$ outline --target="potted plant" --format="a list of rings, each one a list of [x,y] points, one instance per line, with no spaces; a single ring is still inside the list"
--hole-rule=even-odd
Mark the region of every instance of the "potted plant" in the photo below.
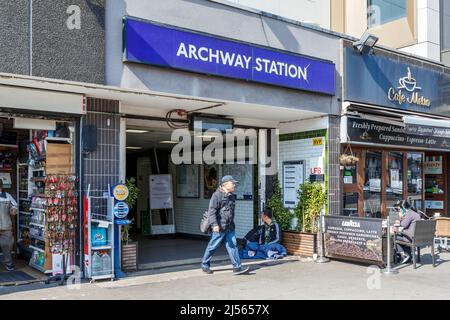
[[[130,231],[134,222],[132,218],[131,223],[122,226],[121,231],[121,258],[122,270],[127,271],[137,270],[138,242],[134,241],[130,238]],[[139,188],[137,188],[135,178],[131,178],[126,181],[126,185],[129,191],[129,195],[126,202],[130,210],[134,207],[138,198],[139,198],[140,192]]]
[[[298,191],[298,204],[294,211],[296,216],[298,216],[301,226],[301,231],[295,247],[291,251],[295,250],[297,255],[310,257],[317,253],[317,241],[318,225],[320,213],[327,201],[327,195],[322,184],[306,180],[300,187]]]

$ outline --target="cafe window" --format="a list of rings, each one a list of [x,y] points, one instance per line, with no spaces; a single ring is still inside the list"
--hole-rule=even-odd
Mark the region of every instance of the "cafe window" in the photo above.
[[[407,187],[408,199],[415,208],[424,211],[423,186],[423,171],[424,153],[407,153]]]
[[[365,179],[363,190],[364,200],[363,207],[365,217],[373,217],[371,218],[381,217],[381,195],[382,163],[382,153],[378,151],[368,151],[366,152],[364,173]]]
[[[356,192],[346,192],[348,193],[344,193],[344,199],[343,203],[344,213],[345,216],[358,216],[358,193]]]
[[[388,175],[386,193],[386,205],[387,213],[391,212],[396,202],[400,200],[404,199],[403,188],[403,152],[388,152]]]

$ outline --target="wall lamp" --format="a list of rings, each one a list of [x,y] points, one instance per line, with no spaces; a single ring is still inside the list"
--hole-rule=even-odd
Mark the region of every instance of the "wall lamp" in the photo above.
[[[353,43],[353,47],[361,54],[366,54],[372,51],[374,46],[378,42],[379,38],[367,32],[365,32],[359,40]]]

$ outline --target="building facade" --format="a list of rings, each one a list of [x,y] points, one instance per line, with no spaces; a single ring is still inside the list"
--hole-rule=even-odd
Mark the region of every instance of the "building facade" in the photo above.
[[[366,31],[379,37],[379,45],[399,50],[411,54],[448,64],[448,46],[449,6],[446,1],[424,0],[397,0],[385,1],[373,0],[361,1],[357,0],[317,1],[283,1],[219,0],[235,5],[239,5],[263,11],[271,14],[280,16],[348,35],[358,39]]]

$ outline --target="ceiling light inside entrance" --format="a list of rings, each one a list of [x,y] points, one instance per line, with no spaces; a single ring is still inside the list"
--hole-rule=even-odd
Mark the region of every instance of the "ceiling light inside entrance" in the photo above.
[[[127,129],[126,132],[129,133],[133,133],[140,134],[147,133],[150,131],[146,130],[132,129]]]
[[[180,142],[178,141],[164,140],[159,142],[162,144],[176,144]]]
[[[144,149],[142,147],[128,146],[127,145],[126,149],[133,150],[139,150]]]

